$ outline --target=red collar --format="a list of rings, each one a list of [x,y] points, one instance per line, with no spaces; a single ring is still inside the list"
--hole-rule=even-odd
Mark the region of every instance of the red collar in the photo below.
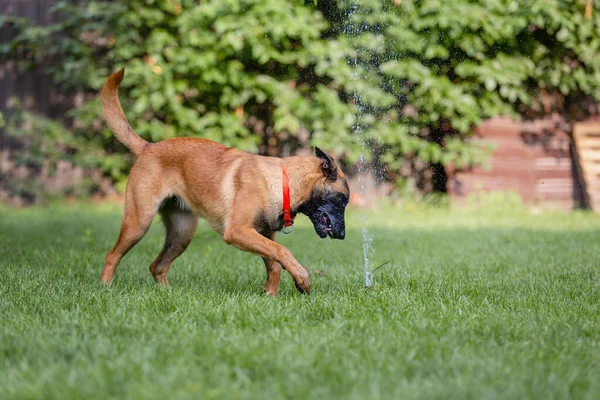
[[[281,232],[288,234],[292,232],[294,227],[294,219],[291,214],[290,199],[289,179],[285,167],[282,167],[282,178],[283,200],[283,213],[284,227]],[[284,229],[287,227],[291,227],[291,229],[287,231]]]

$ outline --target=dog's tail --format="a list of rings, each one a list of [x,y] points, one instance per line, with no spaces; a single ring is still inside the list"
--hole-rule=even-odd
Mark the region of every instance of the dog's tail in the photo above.
[[[118,94],[118,88],[124,76],[124,68],[109,76],[103,85],[101,91],[101,97],[104,115],[108,125],[118,140],[132,151],[136,156],[141,154],[145,148],[149,143],[136,134],[132,129],[127,120],[119,101]]]

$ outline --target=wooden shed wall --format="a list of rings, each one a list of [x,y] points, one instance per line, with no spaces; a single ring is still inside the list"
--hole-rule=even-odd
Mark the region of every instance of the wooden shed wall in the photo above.
[[[494,149],[489,168],[478,167],[468,171],[457,172],[448,168],[448,192],[453,200],[460,202],[472,193],[479,191],[505,191],[512,190],[518,193],[526,204],[539,206],[543,208],[555,208],[569,210],[584,203],[581,185],[576,172],[576,164],[573,159],[572,141],[568,126],[559,116],[531,121],[517,121],[507,118],[498,118],[485,121],[477,130],[474,140],[483,141],[492,145]]]

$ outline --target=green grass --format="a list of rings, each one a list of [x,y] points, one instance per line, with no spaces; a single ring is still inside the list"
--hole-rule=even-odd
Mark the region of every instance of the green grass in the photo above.
[[[84,206],[0,210],[0,398],[77,398],[281,398],[342,399],[441,398],[600,398],[600,217],[585,213],[528,215],[521,212],[497,214],[442,210],[389,210],[368,215],[376,250],[372,263],[392,262],[377,273],[375,287],[365,290],[362,271],[362,238],[358,213],[350,211],[347,240],[321,242],[303,217],[293,235],[279,238],[312,273],[311,296],[298,295],[288,274],[284,274],[279,297],[273,300],[262,295],[265,272],[261,259],[227,246],[203,222],[189,250],[170,268],[170,289],[156,286],[147,268],[162,246],[162,229],[157,223],[143,241],[121,262],[113,288],[101,287],[98,283],[104,257],[118,235],[121,212],[117,206]]]

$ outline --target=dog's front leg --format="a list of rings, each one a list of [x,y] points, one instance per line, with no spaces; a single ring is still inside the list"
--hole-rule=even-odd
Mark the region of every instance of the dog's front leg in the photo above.
[[[270,297],[274,297],[277,295],[281,274],[282,267],[280,263],[274,260],[263,257],[267,273],[267,279],[264,288],[265,293]],[[263,233],[263,236],[275,242],[276,232],[269,233]]]
[[[274,297],[277,295],[280,279],[282,267],[280,263],[276,261],[271,260],[267,258],[263,257],[263,261],[264,261],[267,272],[267,280],[264,289],[265,293],[270,297]]]
[[[226,230],[223,236],[225,242],[243,250],[255,253],[274,262],[280,263],[292,276],[295,281],[295,285],[300,292],[310,294],[310,282],[307,270],[301,266],[288,249],[266,238],[257,232],[254,228],[246,226],[238,226]]]

